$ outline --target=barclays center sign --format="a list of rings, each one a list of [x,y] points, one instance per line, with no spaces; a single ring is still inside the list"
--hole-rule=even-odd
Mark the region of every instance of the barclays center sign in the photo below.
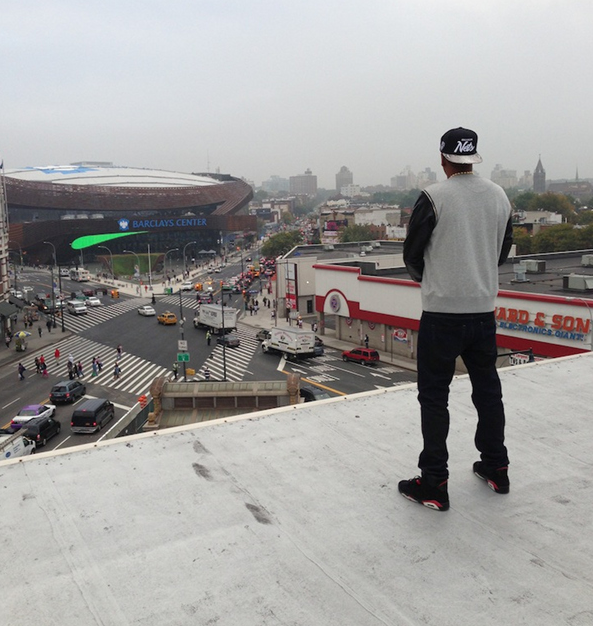
[[[178,217],[180,218],[158,219],[147,219],[129,220],[125,218],[118,220],[118,223],[120,232],[126,232],[140,230],[163,228],[172,228],[181,229],[186,228],[207,227],[207,218],[198,218]]]

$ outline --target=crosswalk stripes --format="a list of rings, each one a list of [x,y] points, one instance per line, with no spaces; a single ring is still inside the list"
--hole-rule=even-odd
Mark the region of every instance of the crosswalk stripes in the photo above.
[[[84,315],[74,315],[64,312],[64,325],[67,330],[75,332],[81,332],[101,323],[112,319],[122,314],[138,308],[142,305],[146,304],[146,298],[135,298],[127,300],[123,300],[114,304],[97,307],[87,307],[88,313]],[[60,322],[56,319],[56,325],[59,326]]]
[[[135,395],[139,395],[146,392],[153,379],[168,373],[168,368],[163,367],[124,351],[122,359],[118,362],[122,371],[119,378],[114,378],[114,369],[116,353],[114,348],[79,336],[72,336],[52,346],[50,352],[44,355],[49,374],[61,380],[68,378],[67,360],[71,353],[75,362],[81,361],[83,365],[83,381],[101,385],[107,388],[120,390]],[[35,372],[34,358],[43,352],[39,351],[33,354],[22,361],[27,371]],[[98,357],[103,363],[102,371],[95,377],[92,376],[91,364],[93,357]],[[54,351],[57,346],[61,353],[59,366],[55,363]]]
[[[172,311],[176,312],[179,308],[179,294],[175,295],[171,295],[159,298],[158,301],[159,302],[170,306]],[[182,307],[194,310],[196,310],[199,308],[199,304],[195,298],[182,295]]]
[[[247,369],[254,354],[260,347],[260,342],[255,339],[253,328],[238,323],[237,330],[237,334],[240,340],[240,346],[235,348],[227,347],[225,351],[226,363],[226,380],[234,382],[239,382],[244,380],[246,374],[253,374]],[[217,344],[202,367],[196,372],[196,376],[194,380],[205,380],[204,373],[206,365],[210,372],[210,376],[211,380],[223,380],[225,372],[223,354],[223,347]]]

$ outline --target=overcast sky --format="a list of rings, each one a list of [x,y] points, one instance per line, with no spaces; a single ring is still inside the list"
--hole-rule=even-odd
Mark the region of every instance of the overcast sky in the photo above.
[[[581,178],[593,177],[593,125],[592,120],[593,0],[141,0],[20,0],[3,3],[0,15],[1,100],[0,155],[6,169],[93,160],[187,172],[219,171],[260,183],[274,173],[285,178],[312,169],[320,187],[335,188],[335,173],[346,164],[358,185],[386,184],[409,164],[415,172],[430,166],[443,179],[438,152],[439,137],[451,127],[464,126],[477,130],[484,163],[476,168],[486,178],[497,163],[520,174],[535,167],[540,154],[548,179],[574,178],[577,167]]]

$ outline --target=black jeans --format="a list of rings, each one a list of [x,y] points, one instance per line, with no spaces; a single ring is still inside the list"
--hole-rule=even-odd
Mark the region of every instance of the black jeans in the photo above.
[[[472,401],[477,411],[478,421],[474,442],[481,455],[481,459],[487,467],[494,469],[508,465],[507,449],[504,444],[505,415],[502,400],[502,389],[496,366],[497,351],[496,344],[496,326],[494,313],[462,314],[452,314],[423,312],[420,324],[417,355],[418,373],[418,397],[421,407],[421,424],[424,446],[419,458],[419,467],[427,481],[439,482],[448,478],[448,452],[446,443],[450,420],[448,408],[449,387],[455,372],[455,361],[460,355],[466,367],[472,384]]]

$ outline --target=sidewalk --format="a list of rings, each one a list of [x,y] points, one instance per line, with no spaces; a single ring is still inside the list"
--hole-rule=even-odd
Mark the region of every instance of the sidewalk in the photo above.
[[[0,367],[7,367],[14,366],[16,379],[16,366],[21,360],[30,355],[36,356],[43,354],[48,364],[53,363],[55,350],[54,345],[72,334],[70,331],[61,332],[61,326],[59,320],[57,320],[55,330],[53,327],[50,333],[43,322],[35,322],[32,328],[26,328],[27,332],[31,332],[31,336],[27,338],[27,349],[23,352],[17,352],[15,349],[15,340],[12,341],[8,350],[5,345],[0,346]],[[16,332],[23,330],[23,322],[19,320],[17,327]],[[40,323],[42,327],[42,336],[39,338],[37,327]]]
[[[296,322],[292,321],[292,326],[284,317],[280,317],[276,320],[271,317],[271,309],[264,308],[260,308],[257,314],[251,315],[246,311],[243,308],[239,316],[239,321],[256,329],[271,329],[275,327],[282,328],[297,328]],[[361,345],[341,340],[336,338],[335,329],[326,329],[325,334],[321,334],[318,329],[317,334],[323,341],[326,346],[342,351],[349,350]],[[400,368],[412,371],[416,371],[416,361],[408,359],[379,350],[376,350],[380,353],[381,362],[390,364]],[[308,316],[308,318],[303,318],[303,329],[310,330],[312,321],[316,321],[315,316]]]

